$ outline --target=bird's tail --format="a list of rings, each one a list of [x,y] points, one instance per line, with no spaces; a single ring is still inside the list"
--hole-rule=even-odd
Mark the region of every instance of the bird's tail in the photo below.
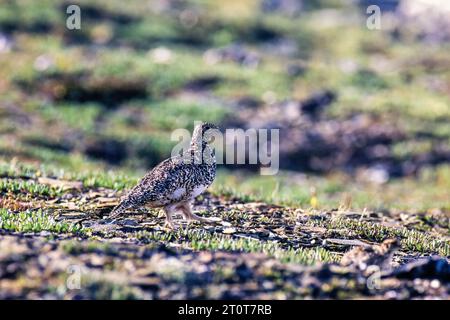
[[[126,200],[121,201],[111,212],[109,215],[110,218],[115,218],[122,214],[123,213],[132,206],[129,200],[128,199],[124,199]]]

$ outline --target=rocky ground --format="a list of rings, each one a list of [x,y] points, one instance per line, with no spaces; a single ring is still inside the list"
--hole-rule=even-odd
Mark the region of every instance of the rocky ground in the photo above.
[[[343,208],[330,212],[310,211],[261,203],[246,202],[234,197],[207,194],[196,199],[195,208],[200,214],[217,218],[217,222],[210,225],[181,223],[180,228],[174,232],[163,227],[164,218],[156,210],[149,213],[135,212],[113,221],[106,215],[116,203],[119,193],[107,188],[85,188],[82,183],[40,178],[41,183],[64,186],[58,196],[39,196],[40,200],[25,202],[10,192],[2,195],[3,215],[0,219],[0,289],[2,299],[20,298],[71,299],[283,299],[310,298],[378,298],[399,299],[422,298],[448,298],[450,291],[448,220],[440,215],[423,217],[427,227],[417,217],[391,214],[387,212],[350,212]],[[355,265],[344,266],[339,263],[345,252],[356,246],[377,244],[385,239],[397,237],[401,242],[401,249],[396,252],[390,266],[375,272],[364,272]]]

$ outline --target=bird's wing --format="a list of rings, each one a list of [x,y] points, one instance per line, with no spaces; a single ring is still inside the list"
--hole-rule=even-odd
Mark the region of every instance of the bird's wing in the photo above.
[[[110,217],[114,218],[121,214],[128,209],[135,208],[142,206],[147,202],[156,201],[160,196],[169,192],[171,184],[179,178],[177,173],[180,167],[183,163],[181,157],[173,157],[163,161],[149,172],[139,181],[137,185],[132,188],[124,199],[123,198],[119,205],[112,210]]]

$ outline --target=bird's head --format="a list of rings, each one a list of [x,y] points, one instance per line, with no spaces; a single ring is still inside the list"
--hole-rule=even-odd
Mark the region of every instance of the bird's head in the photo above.
[[[197,125],[194,129],[190,149],[196,160],[197,161],[201,160],[201,163],[206,163],[211,164],[216,162],[215,155],[215,151],[210,145],[215,139],[220,132],[218,130],[218,126],[206,122],[202,122]]]
[[[197,127],[201,127],[202,132],[205,132],[209,130],[214,129],[219,130],[219,127],[216,125],[212,123],[207,122],[203,122],[198,125],[197,126]]]
[[[219,129],[220,128],[216,125],[211,123],[206,122],[202,122],[199,124],[197,124],[195,128],[193,133],[192,140],[193,142],[197,141],[201,141],[204,143],[210,143],[212,138],[214,135]]]

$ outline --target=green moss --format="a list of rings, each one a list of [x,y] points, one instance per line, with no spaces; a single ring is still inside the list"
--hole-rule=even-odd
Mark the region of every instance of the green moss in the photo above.
[[[299,248],[283,247],[275,241],[263,241],[246,237],[235,237],[198,230],[191,230],[187,229],[169,233],[151,232],[138,232],[137,238],[146,241],[160,241],[166,243],[177,243],[178,246],[195,250],[208,250],[217,251],[217,250],[242,252],[263,253],[275,258],[286,263],[297,263],[310,265],[319,262],[335,262],[339,260],[339,256],[325,249],[319,247],[311,249],[307,248]]]
[[[25,194],[34,197],[48,197],[53,198],[61,194],[63,190],[56,188],[41,184],[38,183],[32,180],[25,181],[21,180],[1,179],[0,182],[0,193]]]
[[[62,221],[58,221],[46,212],[42,210],[17,212],[12,212],[6,209],[0,208],[0,229],[22,232],[36,232],[47,231],[59,233],[81,233],[84,231],[82,226]]]
[[[376,223],[369,222],[365,221],[339,217],[320,221],[321,220],[311,220],[309,223],[313,225],[325,226],[331,233],[331,231],[339,233],[343,236],[355,236],[370,240],[371,241],[380,242],[388,238],[397,237],[401,237],[401,245],[404,250],[429,254],[438,254],[444,256],[448,256],[450,253],[450,242],[420,231],[410,230],[404,227],[389,227]]]

